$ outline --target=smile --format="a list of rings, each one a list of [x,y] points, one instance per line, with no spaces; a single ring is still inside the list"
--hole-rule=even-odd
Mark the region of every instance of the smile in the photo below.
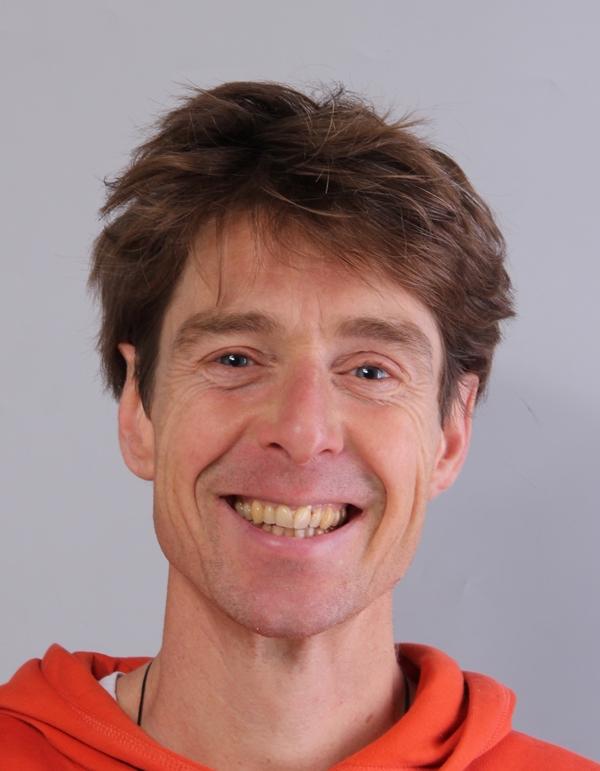
[[[272,534],[285,537],[306,538],[326,534],[345,524],[353,510],[360,511],[349,504],[325,504],[315,505],[309,504],[296,507],[240,496],[229,496],[228,501],[237,513],[256,527]]]

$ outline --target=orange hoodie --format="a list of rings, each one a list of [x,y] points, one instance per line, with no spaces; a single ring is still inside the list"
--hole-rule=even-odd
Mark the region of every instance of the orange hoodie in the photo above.
[[[52,645],[42,659],[32,659],[22,666],[8,683],[0,687],[0,768],[4,771],[72,771],[78,770],[111,771],[135,768],[147,771],[207,771],[206,767],[190,761],[158,744],[128,718],[111,696],[97,681],[115,671],[128,672],[142,665],[148,658],[115,658],[100,653],[82,652],[71,654],[58,645]],[[455,662],[439,650],[420,645],[402,644],[399,649],[400,662],[418,686],[415,698],[408,712],[387,732],[377,740],[334,766],[335,771],[442,769],[446,771],[550,771],[598,771],[600,765],[557,747],[526,736],[510,729],[515,697],[510,690],[486,676],[461,671]]]

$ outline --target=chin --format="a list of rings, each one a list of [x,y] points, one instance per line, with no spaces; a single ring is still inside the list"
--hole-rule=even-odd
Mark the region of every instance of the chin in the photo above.
[[[221,609],[234,622],[255,633],[267,638],[292,639],[301,640],[319,635],[340,624],[360,612],[361,608],[356,608],[354,603],[318,597],[314,602],[299,602],[289,597],[284,600],[280,597],[260,602],[255,601],[232,603],[230,598]]]

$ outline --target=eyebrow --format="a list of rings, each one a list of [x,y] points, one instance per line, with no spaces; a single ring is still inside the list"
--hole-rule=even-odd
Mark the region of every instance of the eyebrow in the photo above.
[[[414,354],[431,370],[433,359],[433,348],[427,335],[418,325],[411,321],[400,319],[386,319],[375,317],[358,317],[342,321],[337,328],[337,335],[346,338],[367,338],[391,344],[396,347],[406,350]]]
[[[342,320],[336,328],[336,335],[345,338],[367,338],[391,344],[396,347],[411,352],[431,370],[433,358],[433,349],[428,337],[417,324],[407,320],[366,316]],[[184,321],[178,330],[171,347],[172,352],[182,352],[204,335],[216,335],[243,332],[261,334],[273,334],[282,329],[281,325],[274,316],[261,312],[227,313],[215,310],[207,310],[193,315]]]
[[[246,332],[260,334],[272,334],[278,330],[280,326],[276,319],[264,313],[255,312],[237,313],[225,313],[213,310],[207,310],[193,315],[184,321],[178,330],[171,346],[171,352],[180,352],[192,345],[201,337],[205,335],[215,335],[240,332]]]

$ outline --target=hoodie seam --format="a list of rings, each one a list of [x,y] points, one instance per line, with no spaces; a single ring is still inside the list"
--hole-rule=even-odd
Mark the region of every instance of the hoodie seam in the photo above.
[[[168,768],[183,771],[187,771],[205,769],[206,767],[191,760],[179,759],[171,756],[172,751],[157,744],[152,747],[144,738],[129,734],[122,729],[111,725],[95,717],[67,699],[70,706],[83,720],[108,736],[117,739],[127,746],[137,750],[143,755],[145,759],[154,760],[160,759],[160,762],[166,764]],[[132,767],[138,768],[129,763]]]
[[[429,766],[401,765],[391,763],[379,764],[351,763],[342,761],[332,767],[332,771],[335,771],[339,768],[372,769],[393,769],[396,771],[416,771],[417,768],[425,769],[433,767]]]
[[[501,712],[497,719],[496,725],[484,746],[486,746],[478,757],[485,754],[497,744],[504,724],[509,716],[512,699],[510,690],[504,686],[502,686],[503,705],[502,706]]]
[[[62,682],[52,684],[55,689],[76,714],[86,722],[101,730],[104,734],[113,738],[117,738],[128,747],[134,748],[150,760],[155,759],[158,754],[163,762],[176,771],[187,771],[205,769],[206,767],[183,758],[181,760],[172,756],[172,751],[156,743],[155,746],[149,745],[150,738],[146,739],[142,737],[133,736],[124,730],[103,721],[81,708],[62,687]],[[105,689],[95,680],[96,685],[110,698]],[[45,680],[47,678],[44,672]]]

